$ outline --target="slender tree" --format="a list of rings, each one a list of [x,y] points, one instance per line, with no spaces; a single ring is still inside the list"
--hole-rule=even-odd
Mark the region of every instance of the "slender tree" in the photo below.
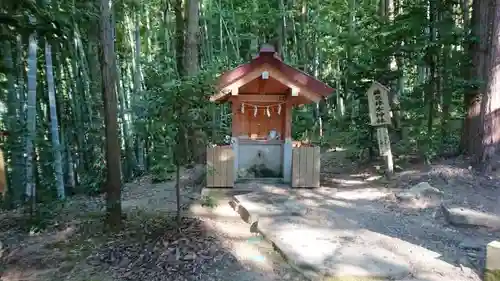
[[[29,35],[28,48],[28,72],[27,76],[28,82],[27,84],[28,90],[26,116],[27,133],[26,140],[26,185],[25,194],[28,199],[32,199],[33,206],[36,200],[35,196],[36,186],[34,177],[35,163],[35,145],[34,145],[36,134],[36,127],[37,81],[37,54],[38,44],[36,31]]]
[[[100,59],[102,80],[102,96],[104,107],[106,166],[107,175],[106,182],[107,226],[113,230],[117,230],[121,228],[121,180],[119,135],[117,119],[118,110],[117,106],[116,83],[115,52],[113,48],[113,40],[112,36],[114,27],[114,23],[110,21],[111,17],[110,10],[110,0],[101,0],[100,41],[102,50]]]
[[[56,98],[54,80],[54,76],[52,58],[52,47],[50,43],[46,37],[45,44],[46,74],[48,92],[49,104],[51,127],[51,132],[52,146],[54,157],[54,166],[55,172],[56,188],[59,199],[65,199],[64,179],[61,147],[60,143],[59,132],[59,126],[56,102]]]

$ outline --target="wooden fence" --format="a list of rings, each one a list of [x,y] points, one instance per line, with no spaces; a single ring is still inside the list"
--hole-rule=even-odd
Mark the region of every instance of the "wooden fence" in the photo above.
[[[313,146],[302,146],[300,147],[293,148],[292,155],[292,187],[320,187],[320,148]]]
[[[207,162],[206,185],[208,187],[234,187],[234,154],[233,149],[229,146],[216,146],[214,147],[207,147]]]

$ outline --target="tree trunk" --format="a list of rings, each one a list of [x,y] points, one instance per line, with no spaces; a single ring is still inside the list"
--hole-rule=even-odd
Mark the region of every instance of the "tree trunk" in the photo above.
[[[26,185],[25,194],[28,199],[32,200],[33,206],[36,200],[35,195],[36,186],[35,188],[34,167],[34,157],[35,153],[34,149],[34,145],[36,134],[36,123],[37,99],[36,95],[37,89],[37,51],[38,45],[36,33],[32,33],[29,37],[28,48],[28,69],[27,78],[28,82],[27,85],[28,89],[26,113],[27,136],[26,137]]]
[[[175,21],[176,25],[175,40],[175,54],[176,58],[177,70],[179,76],[184,76],[185,68],[183,64],[184,60],[183,61],[184,49],[184,25],[185,27],[183,13],[182,0],[175,0],[175,7],[174,5],[175,13]]]
[[[307,35],[306,30],[307,32],[306,24],[307,26],[308,16],[307,18],[308,11],[307,0],[302,0],[301,6],[300,19],[300,35],[299,37],[300,43],[297,45],[301,47],[300,48],[298,53],[299,57],[299,61],[300,69],[306,72],[308,64],[307,65],[308,58],[307,39]]]
[[[116,86],[119,97],[119,105],[120,103],[119,111],[120,117],[122,124],[122,135],[124,147],[126,158],[124,161],[124,169],[121,171],[124,173],[124,177],[125,181],[129,180],[133,173],[133,169],[135,166],[133,146],[130,143],[131,135],[128,120],[126,117],[126,113],[129,109],[127,105],[126,98],[124,91],[124,86],[122,83],[121,66],[117,58],[116,62],[117,78],[117,84]]]
[[[141,59],[140,23],[139,18],[139,14],[135,14],[135,24],[134,41],[135,45],[134,52],[135,60],[134,79],[134,83],[135,101],[137,102],[141,100],[142,90]],[[136,142],[137,164],[140,176],[145,172],[144,153],[144,147],[143,132],[137,129],[137,123],[136,128]],[[137,118],[136,122],[141,124],[141,129],[143,129],[143,123],[142,121],[144,117],[142,109],[139,109],[140,112],[135,112]]]
[[[430,80],[429,85],[427,91],[427,95],[426,102],[428,107],[427,124],[427,131],[428,135],[432,135],[434,119],[436,103],[436,94],[438,85],[437,68],[437,59],[436,48],[433,43],[436,42],[436,32],[435,25],[437,21],[437,0],[429,0],[430,17],[429,22],[429,31],[430,41],[433,47],[429,47],[427,51],[427,56],[429,61],[430,75]]]
[[[467,111],[467,115],[464,121],[461,143],[462,150],[464,153],[473,157],[473,162],[478,162],[482,159],[480,158],[481,142],[481,101],[485,88],[486,75],[485,71],[486,59],[486,55],[488,44],[488,11],[489,9],[487,1],[474,0],[473,5],[473,11],[470,24],[471,26],[471,38],[478,38],[470,42],[469,52],[472,59],[472,65],[470,75],[471,80],[478,81],[476,86],[472,87],[465,96],[464,100]]]
[[[277,27],[278,38],[277,51],[280,55],[284,61],[287,57],[286,51],[287,45],[286,47],[287,35],[287,28],[286,15],[285,4],[284,0],[279,0],[278,3],[278,8],[280,15],[281,21],[279,21],[278,28]]]
[[[184,67],[187,75],[189,76],[196,75],[198,71],[199,65],[198,47],[199,29],[199,0],[187,0],[187,19],[186,36],[184,62]]]
[[[495,156],[499,149],[500,145],[500,84],[500,0],[491,0],[489,11],[489,22],[488,26],[492,28],[491,32],[490,43],[488,51],[488,57],[486,69],[487,81],[485,90],[481,105],[482,132],[481,159],[484,165],[483,167],[488,173],[493,167]]]
[[[117,110],[116,81],[116,70],[114,67],[115,54],[112,43],[113,37],[111,39],[113,26],[110,21],[110,5],[108,0],[101,0],[101,17],[100,21],[101,27],[100,38],[102,50],[101,55],[102,95],[104,107],[104,113],[106,152],[106,168],[107,172],[106,191],[107,217],[107,225],[110,230],[119,230],[121,227],[121,182],[120,159],[120,145],[118,135]]]
[[[65,195],[64,180],[61,149],[59,134],[59,127],[57,115],[57,111],[55,91],[54,78],[51,45],[46,38],[45,45],[46,73],[48,93],[49,103],[50,116],[51,130],[52,148],[54,156],[54,168],[55,172],[56,186],[57,194],[59,199],[65,199]]]
[[[9,147],[4,156],[5,163],[7,162],[16,163],[18,159],[16,143],[18,142],[18,133],[16,129],[18,125],[17,120],[19,117],[17,101],[18,99],[16,94],[14,72],[15,74],[14,68],[11,43],[8,39],[4,43],[3,53],[4,59],[4,64],[6,69],[7,83],[7,118],[6,122],[7,128],[10,134],[7,139]],[[20,185],[20,179],[19,170],[14,168],[10,173],[10,182],[4,186],[0,186],[0,191],[5,199],[5,195],[9,195],[8,202],[9,204],[13,202],[12,206],[15,206],[19,199],[17,189]]]

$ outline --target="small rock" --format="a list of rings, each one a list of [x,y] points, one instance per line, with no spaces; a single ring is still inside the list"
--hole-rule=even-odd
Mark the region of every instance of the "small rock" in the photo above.
[[[194,253],[189,253],[183,256],[185,257],[181,258],[186,261],[195,260],[196,258],[196,254]]]
[[[409,189],[395,194],[395,196],[399,201],[406,202],[413,202],[417,201],[421,199],[430,199],[437,196],[441,196],[443,193],[442,191],[432,186],[427,182],[422,182],[415,185]]]
[[[59,268],[58,269],[59,272],[62,273],[67,273],[71,271],[74,267],[75,265],[73,263],[69,262],[63,262]]]
[[[403,201],[410,201],[416,199],[416,194],[414,194],[410,192],[402,192],[395,194],[395,197],[400,200]]]
[[[465,240],[461,242],[460,242],[458,246],[460,248],[466,250],[473,250],[480,251],[483,247],[481,244],[477,243],[474,241],[469,240]]]
[[[471,264],[469,258],[465,256],[461,256],[457,261],[458,264],[465,267],[471,267]]]
[[[133,273],[133,271],[128,271],[124,273],[124,275],[123,273],[121,277],[126,278],[130,277]]]
[[[477,258],[477,254],[473,252],[468,252],[467,255],[471,260],[476,260]]]
[[[415,185],[412,187],[410,189],[411,192],[416,193],[423,195],[427,195],[432,194],[442,195],[444,193],[440,190],[432,186],[427,182],[420,182],[419,184]]]
[[[86,260],[87,264],[92,266],[96,266],[100,264],[101,263],[99,257],[97,256],[89,256]]]
[[[125,267],[129,265],[130,263],[130,262],[129,258],[125,256],[126,257],[123,257],[118,265],[118,267]]]

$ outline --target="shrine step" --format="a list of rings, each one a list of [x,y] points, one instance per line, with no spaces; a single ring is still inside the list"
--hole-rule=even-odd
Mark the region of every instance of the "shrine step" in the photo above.
[[[283,184],[283,178],[240,178],[236,180],[236,183],[247,183],[251,182],[267,184]]]

